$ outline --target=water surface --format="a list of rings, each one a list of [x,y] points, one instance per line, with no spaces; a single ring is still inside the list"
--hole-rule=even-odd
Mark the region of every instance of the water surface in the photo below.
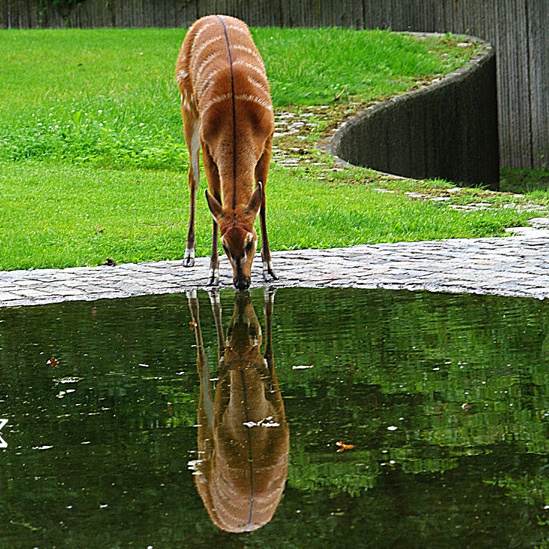
[[[253,290],[250,303],[239,303],[232,291],[221,292],[223,345],[218,347],[219,332],[208,294],[199,291],[193,315],[183,294],[0,310],[0,417],[9,420],[0,433],[8,447],[0,450],[0,547],[36,547],[518,547],[549,546],[549,304],[541,300],[387,291],[280,289],[265,310],[263,290]],[[237,534],[221,529],[212,516],[221,512],[196,485],[206,480],[208,493],[218,493],[219,481],[235,490],[256,531]],[[236,376],[249,376],[247,421],[236,421],[243,398]],[[241,454],[258,448],[246,473]],[[212,429],[203,430],[204,418],[211,418]],[[261,497],[267,511],[258,515]],[[232,465],[223,469],[219,456]]]

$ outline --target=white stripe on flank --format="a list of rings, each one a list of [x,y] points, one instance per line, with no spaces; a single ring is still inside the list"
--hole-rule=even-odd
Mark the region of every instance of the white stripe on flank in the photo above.
[[[230,98],[231,94],[230,93],[226,93],[211,99],[204,105],[200,107],[200,112],[201,116],[203,116],[207,110],[217,103],[224,101]]]
[[[215,69],[209,73],[207,77],[205,77],[196,92],[199,100],[203,95],[215,82],[215,78],[221,71],[225,70],[225,67]]]
[[[269,110],[272,110],[272,106],[269,101],[266,100],[253,95],[247,94],[241,94],[235,96],[235,99],[239,100],[248,101],[254,102],[260,105]]]
[[[242,26],[235,25],[229,24],[230,25],[226,25],[227,30],[234,30],[239,32],[243,34],[247,37],[249,37],[248,29],[246,27]]]
[[[253,85],[257,87],[261,91],[266,94],[268,94],[268,91],[263,83],[256,80],[253,77],[249,76],[248,77],[248,81]]]
[[[196,64],[198,63],[198,59],[204,50],[214,43],[223,39],[224,41],[224,35],[217,35],[207,40],[200,45],[196,51],[192,50],[192,64],[191,69],[193,72],[196,71]],[[196,41],[195,44],[196,46]]]
[[[208,29],[215,25],[217,23],[215,22],[210,22],[206,24],[196,33],[194,40],[195,45],[198,41],[202,33],[203,33]]]
[[[237,60],[233,62],[233,67],[242,66],[255,72],[260,76],[266,79],[266,75],[263,69],[262,68],[255,64],[245,60]]]
[[[252,57],[258,62],[259,66],[263,68],[264,70],[264,65],[262,59],[258,53],[251,48],[247,46],[238,44],[231,44],[231,49],[233,50],[242,51],[246,53]]]
[[[202,74],[207,66],[213,61],[223,54],[223,50],[219,50],[209,55],[203,62],[199,69],[195,74],[196,74],[195,78],[195,82],[199,82],[202,75]]]
[[[178,83],[180,83],[188,77],[188,73],[185,71],[181,70],[178,72],[177,79]]]

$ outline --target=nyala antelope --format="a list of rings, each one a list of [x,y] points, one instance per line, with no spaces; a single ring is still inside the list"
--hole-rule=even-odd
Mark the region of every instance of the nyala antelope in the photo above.
[[[197,368],[200,380],[200,398],[198,408],[198,459],[189,464],[194,470],[196,486],[211,519],[220,529],[230,532],[243,532],[256,530],[270,521],[280,501],[288,473],[289,429],[285,417],[284,405],[274,370],[272,336],[273,292],[265,293],[265,307],[266,339],[263,355],[261,349],[263,339],[261,328],[248,292],[236,292],[233,315],[224,341],[219,293],[210,294],[218,339],[218,364],[215,396],[212,396],[210,373],[200,325],[198,300],[194,291],[188,295],[192,326],[195,332],[197,356]]]
[[[261,248],[264,280],[276,279],[272,266],[266,228],[265,207],[265,188],[271,155],[274,119],[269,86],[263,62],[246,25],[241,21],[232,17],[215,15],[202,18],[193,24],[185,37],[176,66],[177,81],[181,93],[184,134],[190,157],[189,180],[190,198],[190,213],[184,265],[190,267],[194,265],[195,249],[195,219],[196,197],[199,181],[199,149],[202,149],[203,164],[208,184],[206,197],[213,219],[212,251],[210,265],[210,285],[219,285],[218,227],[224,251],[232,264],[234,285],[239,290],[247,289],[251,282],[251,270],[257,244],[257,234],[253,225],[259,212],[261,231]]]

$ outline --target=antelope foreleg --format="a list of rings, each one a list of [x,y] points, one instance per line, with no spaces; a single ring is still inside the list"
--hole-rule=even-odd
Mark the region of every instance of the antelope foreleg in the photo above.
[[[275,273],[272,264],[271,256],[269,247],[267,233],[265,215],[265,207],[264,202],[260,212],[260,220],[262,240],[261,252],[263,265],[263,275],[264,281],[268,282],[270,280],[277,280],[278,278]]]
[[[210,262],[210,274],[209,285],[214,286],[219,286],[219,268],[218,245],[218,226],[215,220],[213,220],[212,246],[212,250]]]
[[[208,182],[209,191],[214,198],[221,203],[220,190],[220,180],[218,168],[211,154],[207,143],[202,142],[202,147],[204,168]],[[210,276],[209,285],[215,286],[219,285],[219,268],[218,245],[218,225],[214,218],[213,222],[212,243],[212,250],[210,264]]]

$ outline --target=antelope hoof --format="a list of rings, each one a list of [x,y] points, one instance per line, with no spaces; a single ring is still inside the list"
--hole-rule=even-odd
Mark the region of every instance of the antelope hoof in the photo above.
[[[189,299],[197,299],[197,291],[196,289],[186,290],[186,297]]]
[[[209,286],[213,286],[215,287],[219,286],[220,281],[219,280],[219,272],[215,270],[210,270],[210,278],[208,284]]]
[[[272,280],[278,280],[278,278],[276,275],[270,262],[264,262],[263,265],[263,277],[265,282],[268,282]]]
[[[187,248],[185,254],[183,262],[183,266],[186,267],[193,267],[195,263],[195,253],[194,249],[191,249]]]

